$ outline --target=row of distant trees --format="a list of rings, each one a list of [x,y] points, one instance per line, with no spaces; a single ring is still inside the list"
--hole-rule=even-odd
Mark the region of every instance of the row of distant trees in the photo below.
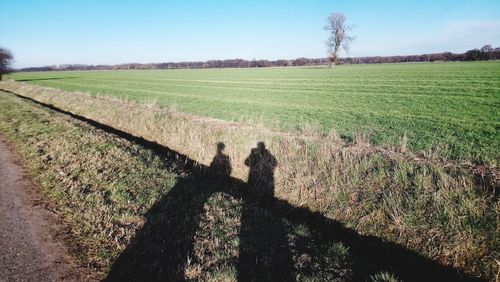
[[[319,58],[315,59],[303,58],[299,58],[292,60],[247,60],[239,59],[217,60],[212,60],[204,62],[178,62],[139,64],[141,63],[131,63],[115,65],[91,65],[73,64],[54,66],[23,68],[18,71],[56,71],[79,70],[123,70],[136,69],[140,70],[153,69],[192,69],[215,68],[249,68],[272,67],[310,66],[321,65],[327,65],[331,63],[331,58]],[[415,62],[462,61],[500,60],[500,47],[494,48],[490,45],[486,45],[479,49],[470,50],[466,52],[458,54],[449,52],[431,54],[398,56],[381,56],[367,57],[339,58],[337,64],[366,64],[389,63]]]

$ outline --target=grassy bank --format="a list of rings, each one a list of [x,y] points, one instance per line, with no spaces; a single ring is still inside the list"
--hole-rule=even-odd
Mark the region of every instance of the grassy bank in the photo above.
[[[492,164],[498,164],[498,150],[500,146],[498,101],[500,97],[500,62],[465,62],[461,63],[437,63],[340,66],[333,69],[317,68],[216,69],[204,70],[50,72],[38,73],[16,73],[7,77],[20,81],[75,92],[82,92],[119,98],[142,103],[154,101],[161,107],[174,107],[183,112],[226,120],[249,121],[257,122],[274,129],[304,129],[307,124],[316,128],[321,132],[328,132],[333,129],[345,139],[352,139],[359,134],[364,134],[371,143],[380,146],[392,146],[398,143],[405,130],[408,138],[408,149],[415,153],[434,152],[446,158]]]
[[[220,183],[210,178],[198,179],[175,164],[175,160],[166,159],[151,150],[95,128],[65,115],[41,107],[0,91],[0,132],[8,137],[20,153],[49,205],[65,223],[71,240],[71,250],[83,266],[94,270],[96,279],[120,280],[127,279],[164,278],[209,281],[234,281],[239,277],[252,274],[243,271],[252,267],[251,263],[237,264],[243,242],[246,252],[257,253],[263,266],[259,270],[260,275],[265,275],[276,266],[274,260],[280,256],[283,240],[292,247],[286,250],[290,263],[285,270],[302,281],[347,280],[357,277],[371,277],[366,271],[370,262],[359,261],[341,242],[330,242],[316,238],[305,226],[287,221],[256,205],[243,202],[240,190],[235,187],[222,188]],[[247,242],[241,238],[265,241],[266,246]],[[384,273],[370,275],[393,277],[393,274]]]
[[[344,144],[334,134],[324,137],[311,134],[301,138],[288,133],[278,132],[247,124],[228,123],[190,116],[152,106],[141,106],[124,101],[97,98],[82,94],[66,95],[57,91],[13,84],[2,85],[23,94],[74,112],[157,142],[183,153],[205,165],[209,164],[215,153],[215,143],[223,141],[226,145],[226,152],[232,161],[233,175],[245,181],[248,169],[243,162],[257,141],[264,141],[278,161],[275,175],[276,197],[295,206],[302,206],[319,211],[328,218],[334,219],[363,234],[376,236],[397,243],[422,255],[447,265],[452,265],[468,272],[492,278],[498,267],[494,259],[498,259],[499,239],[497,235],[499,204],[492,191],[496,184],[487,179],[478,179],[467,169],[457,166],[407,158],[402,154],[389,155],[363,144],[363,138],[358,139],[358,144]],[[115,156],[96,157],[83,155],[81,162],[98,159],[113,170],[108,175],[123,170],[128,172],[121,174],[127,183],[136,183],[138,191],[142,191],[142,181],[162,181],[151,185],[143,202],[137,202],[136,209],[142,212],[159,200],[158,186],[168,186],[173,176],[162,175],[165,171],[147,161],[147,165],[136,167],[133,174],[129,173],[130,165],[111,166]],[[213,201],[214,212],[225,214],[234,219],[244,205],[238,197],[232,199],[216,193],[211,193],[221,198]],[[235,238],[234,248],[239,239],[223,232],[228,232],[235,236],[232,228],[238,226],[238,220],[222,220],[223,224],[234,224],[226,229],[215,232],[224,238]],[[109,225],[112,230],[119,229],[130,233],[118,242],[125,242],[137,225]],[[238,273],[228,256],[224,273]],[[98,172],[96,177],[74,187],[91,185],[102,177]],[[78,141],[63,134],[67,140],[74,140],[73,149],[76,155],[80,154]],[[3,121],[3,128],[15,138],[15,125],[9,130]],[[4,110],[3,119],[11,120],[14,113]],[[299,228],[297,232],[310,232],[298,226],[287,229],[287,233]],[[362,275],[348,267],[343,266],[350,275]],[[206,275],[203,266],[198,266],[196,273]],[[205,234],[208,238],[205,243],[221,241]],[[80,169],[81,173],[97,173],[92,169]],[[124,244],[109,247],[114,250],[122,249]],[[25,134],[31,136],[30,126],[26,126]],[[126,189],[135,195],[135,185]],[[110,214],[115,216],[115,204],[111,201],[113,209]],[[51,152],[54,146],[48,146],[44,152]],[[100,148],[102,141],[96,141],[95,146]],[[123,149],[127,151],[134,146],[126,145]],[[142,171],[159,174],[143,175]],[[114,177],[116,181],[122,182],[122,177]],[[216,218],[208,221],[221,223]],[[110,151],[106,148],[102,148],[104,154]],[[21,121],[21,112],[18,119],[17,127]],[[120,184],[119,187],[128,187],[128,184]],[[223,204],[224,199],[232,203]],[[342,251],[332,245],[333,250]],[[24,145],[28,151],[31,146]],[[354,269],[370,268],[366,266]]]
[[[109,263],[130,239],[136,229],[142,225],[142,215],[150,208],[154,201],[174,186],[177,175],[163,169],[161,161],[149,152],[118,138],[106,134],[69,118],[41,108],[2,92],[0,99],[0,131],[11,140],[26,162],[34,179],[39,185],[44,196],[65,222],[71,237],[75,240],[71,248],[85,266],[96,270],[102,275]]]

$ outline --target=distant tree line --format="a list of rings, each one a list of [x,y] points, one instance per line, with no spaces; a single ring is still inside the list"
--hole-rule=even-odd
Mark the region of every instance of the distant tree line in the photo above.
[[[18,69],[18,71],[60,71],[83,70],[136,70],[159,69],[193,69],[216,68],[249,68],[272,67],[310,66],[321,65],[327,65],[331,62],[329,58],[319,58],[315,59],[303,58],[299,58],[292,60],[245,60],[241,59],[213,60],[202,62],[178,62],[139,64],[141,63],[131,63],[115,65],[93,65],[71,64],[55,66],[33,67]],[[394,56],[382,56],[343,58],[338,58],[338,64],[370,64],[411,62],[466,61],[500,60],[500,47],[494,48],[490,45],[486,45],[479,49],[475,49],[459,54],[448,52],[418,55]]]

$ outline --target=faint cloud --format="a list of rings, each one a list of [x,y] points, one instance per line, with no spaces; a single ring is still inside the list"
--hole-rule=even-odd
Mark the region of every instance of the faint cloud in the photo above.
[[[442,30],[442,39],[457,39],[480,35],[484,34],[495,33],[500,36],[500,20],[490,20],[488,21],[469,21],[457,22],[449,23],[444,26]]]
[[[495,46],[500,45],[500,20],[479,20],[475,21],[459,21],[446,23],[441,29],[425,38],[411,42],[405,45],[403,49],[412,51],[421,50],[420,53],[449,51],[456,52],[462,52],[474,48],[479,48],[485,44],[491,44]]]

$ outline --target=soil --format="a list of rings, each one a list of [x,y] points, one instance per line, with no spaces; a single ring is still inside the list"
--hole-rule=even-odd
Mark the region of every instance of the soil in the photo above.
[[[62,229],[62,225],[58,221],[57,216],[43,205],[36,187],[27,176],[6,139],[0,136],[0,281],[86,281],[91,280],[84,270],[79,268],[68,254],[68,244],[62,241],[57,234],[58,230]]]

